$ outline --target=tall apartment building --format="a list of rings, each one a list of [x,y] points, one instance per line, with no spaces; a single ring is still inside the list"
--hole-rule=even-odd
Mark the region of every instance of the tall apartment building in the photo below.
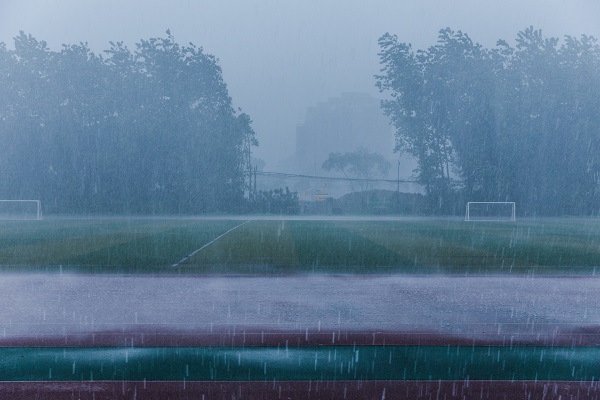
[[[342,153],[354,151],[358,147],[365,147],[371,152],[379,153],[391,161],[397,160],[398,156],[393,154],[394,142],[393,129],[380,106],[379,100],[368,94],[362,93],[343,93],[341,96],[327,100],[309,108],[304,123],[296,127],[296,151],[294,159],[299,173],[323,175],[324,171],[321,168],[322,163],[326,160],[331,152],[338,152]]]

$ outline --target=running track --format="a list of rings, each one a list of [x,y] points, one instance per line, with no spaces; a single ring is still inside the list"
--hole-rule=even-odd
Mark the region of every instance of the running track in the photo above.
[[[3,275],[0,287],[0,399],[155,399],[268,399],[272,398],[425,399],[560,399],[600,399],[600,279],[594,277],[342,276],[317,275],[269,277],[57,275]]]

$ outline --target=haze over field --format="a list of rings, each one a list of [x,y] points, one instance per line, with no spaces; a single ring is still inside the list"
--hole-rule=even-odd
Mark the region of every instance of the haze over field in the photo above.
[[[0,0],[0,398],[17,399],[100,399],[215,398],[487,398],[599,398],[600,344],[600,96],[600,0]]]
[[[219,1],[215,0],[162,2],[154,0],[141,1],[91,0],[32,1],[4,0],[0,3],[0,41],[11,47],[20,29],[47,43],[52,50],[59,51],[62,44],[88,43],[93,51],[99,53],[108,48],[108,41],[124,41],[132,50],[137,40],[164,36],[167,27],[181,45],[192,42],[219,58],[224,78],[235,106],[240,107],[252,117],[260,146],[254,153],[266,161],[266,169],[273,170],[294,152],[296,126],[302,123],[307,108],[344,92],[365,92],[379,97],[373,76],[380,71],[377,39],[386,32],[398,35],[400,41],[412,43],[415,49],[424,49],[435,43],[439,29],[447,27],[466,32],[475,41],[490,49],[498,39],[505,39],[512,44],[518,31],[531,25],[542,29],[545,35],[558,37],[586,34],[600,37],[600,4],[590,0],[533,0],[524,2],[516,0],[493,1],[461,0],[450,3],[441,0],[417,1],[378,0],[374,1],[259,0],[243,1]]]

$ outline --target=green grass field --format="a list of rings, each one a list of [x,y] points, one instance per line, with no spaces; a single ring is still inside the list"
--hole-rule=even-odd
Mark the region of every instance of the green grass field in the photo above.
[[[41,221],[0,221],[0,270],[6,272],[46,271],[52,272],[114,273],[272,274],[319,273],[378,273],[533,274],[565,274],[594,275],[600,264],[600,219],[564,219],[524,221],[514,223],[470,222],[455,220],[346,221],[336,220],[253,220],[241,225],[244,220],[144,219],[50,219]],[[193,257],[184,258],[197,250]]]

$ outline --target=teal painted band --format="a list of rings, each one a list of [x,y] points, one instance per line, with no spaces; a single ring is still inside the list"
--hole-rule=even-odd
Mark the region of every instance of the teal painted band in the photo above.
[[[0,347],[0,381],[108,381],[121,380],[217,381],[329,380],[506,380],[593,381],[600,379],[600,347],[548,347],[516,346],[510,347],[474,346],[320,346],[314,347],[142,347],[118,348],[110,347],[62,348]]]

